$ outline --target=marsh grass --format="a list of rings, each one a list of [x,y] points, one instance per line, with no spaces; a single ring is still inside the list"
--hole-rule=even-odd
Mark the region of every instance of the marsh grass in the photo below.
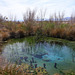
[[[23,16],[23,20],[25,21],[21,22],[13,21],[12,20],[10,21],[6,21],[1,15],[0,18],[2,19],[0,23],[0,36],[1,34],[0,38],[3,40],[6,40],[10,38],[22,38],[28,36],[34,36],[34,34],[37,38],[41,38],[41,36],[55,37],[58,38],[67,39],[73,41],[75,41],[75,18],[74,13],[72,16],[71,14],[71,19],[69,20],[63,20],[64,18],[64,13],[60,13],[59,11],[59,13],[55,13],[52,15],[50,15],[50,17],[48,21],[46,21],[44,20],[45,16],[46,15],[42,15],[44,13],[41,13],[41,20],[40,21],[36,20],[36,14],[35,10],[31,11],[30,8]],[[46,14],[45,12],[44,14]]]

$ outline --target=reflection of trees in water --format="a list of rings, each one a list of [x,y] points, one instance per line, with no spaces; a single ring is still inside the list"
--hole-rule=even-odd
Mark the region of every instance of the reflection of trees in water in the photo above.
[[[75,52],[74,53],[72,49],[70,50],[70,48],[67,47],[68,47],[63,45],[62,47],[61,45],[57,45],[57,44],[51,44],[46,42],[43,43],[35,43],[34,45],[33,44],[30,44],[25,41],[22,43],[17,42],[17,43],[11,45],[8,45],[5,47],[6,48],[5,54],[9,54],[5,56],[10,60],[11,59],[11,60],[13,59],[15,60],[18,59],[20,56],[25,56],[27,53],[28,55],[34,55],[34,56],[38,56],[38,55],[43,56],[43,55],[51,55],[52,54],[53,56],[56,56],[57,59],[59,57],[59,59],[64,58],[64,60],[67,60],[67,58],[69,58],[69,57],[72,56],[71,59],[68,59],[68,60],[72,60],[73,62],[75,62],[75,54],[74,54]],[[67,56],[70,55],[69,57]],[[71,51],[71,53],[70,52]],[[71,55],[71,54],[73,54]]]
[[[72,51],[72,62],[75,62],[75,52]]]
[[[71,58],[72,56],[72,62],[75,62],[75,51],[72,47],[72,50],[70,47]]]
[[[73,53],[72,56],[72,62],[75,62],[75,55]]]

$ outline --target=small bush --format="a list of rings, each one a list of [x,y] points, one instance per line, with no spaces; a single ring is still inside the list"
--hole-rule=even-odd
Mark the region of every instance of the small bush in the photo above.
[[[9,31],[10,38],[15,38],[16,34],[15,31],[11,31],[10,33]]]
[[[26,26],[25,24],[25,27],[26,35],[29,36],[33,34],[33,28],[29,22]]]
[[[36,33],[36,40],[40,39],[42,36],[42,29],[41,28],[37,28]]]
[[[16,33],[16,38],[23,38],[25,35],[23,30],[18,30]]]
[[[9,39],[9,34],[6,32],[2,32],[2,41],[5,41]]]
[[[0,23],[5,21],[5,19],[0,13]]]

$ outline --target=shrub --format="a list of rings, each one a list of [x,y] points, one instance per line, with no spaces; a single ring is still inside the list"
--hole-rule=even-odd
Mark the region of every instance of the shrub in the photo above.
[[[29,36],[33,34],[33,28],[30,23],[26,23],[28,24],[26,25],[25,26],[26,35]]]
[[[23,30],[18,30],[16,33],[16,38],[23,38],[25,35]]]
[[[6,32],[2,32],[2,41],[7,41],[5,40],[9,39],[9,34]]]
[[[9,32],[10,38],[15,38],[16,34],[15,31],[11,31]]]
[[[36,33],[36,40],[40,39],[42,36],[42,30],[39,26],[39,28],[37,28]]]
[[[0,13],[0,23],[5,21],[5,19]]]

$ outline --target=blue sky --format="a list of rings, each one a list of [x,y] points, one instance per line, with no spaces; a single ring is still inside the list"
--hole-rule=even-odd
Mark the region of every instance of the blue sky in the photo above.
[[[46,10],[46,14],[45,18],[49,18],[50,14],[52,14],[56,12],[56,13],[60,12],[64,12],[66,17],[69,17],[72,13],[73,11],[74,13],[75,7],[75,0],[0,0],[0,14],[3,14],[1,15],[6,16],[10,19],[16,16],[17,21],[18,20],[22,20],[23,16],[23,15],[26,11],[26,10],[30,8],[31,10],[35,9],[36,10],[38,15],[41,16],[39,14],[41,13],[39,13],[41,9],[44,13],[45,8]]]

